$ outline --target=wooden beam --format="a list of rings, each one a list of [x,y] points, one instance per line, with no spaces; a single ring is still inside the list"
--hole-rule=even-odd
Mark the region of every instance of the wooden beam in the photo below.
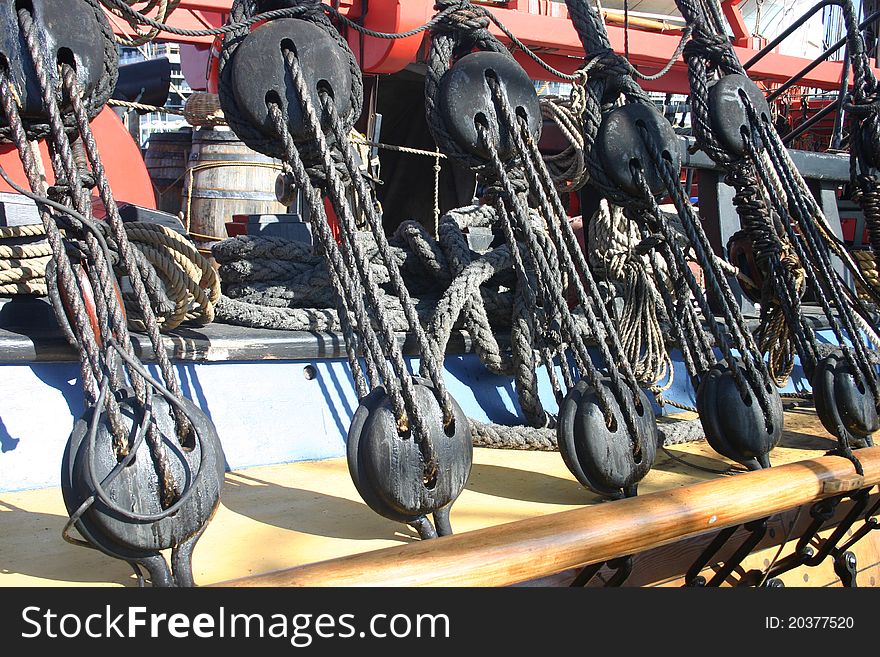
[[[582,47],[570,20],[564,17],[528,13],[529,2],[525,0],[503,7],[490,3],[491,11],[526,44],[544,54],[556,55],[557,62],[569,57],[572,63],[561,68],[569,70],[579,66],[583,58]],[[367,27],[390,32],[405,31],[422,24],[433,15],[433,0],[371,0],[367,17]],[[400,41],[391,41],[366,37],[363,42],[365,53],[365,73],[394,73],[417,61],[424,34]],[[634,65],[650,73],[664,66],[678,45],[681,36],[673,32],[664,33],[633,30],[630,34],[630,59]],[[232,0],[183,0],[178,10],[171,15],[169,23],[178,27],[197,29],[205,27],[206,22],[213,27],[223,25]],[[770,83],[782,83],[810,62],[804,58],[770,54],[749,70],[750,77]],[[833,90],[839,89],[842,66],[840,62],[824,62],[803,78],[802,86]],[[689,93],[685,84],[687,67],[680,58],[672,68],[670,75],[649,84],[645,88],[677,93]],[[623,52],[624,28],[611,24],[606,27],[612,46],[619,53]],[[351,18],[360,17],[361,0],[340,0],[339,10]],[[212,44],[214,37],[180,37],[161,33],[158,39],[197,44]],[[736,52],[741,61],[747,61],[757,52],[747,47],[735,47]],[[503,41],[507,39],[493,23],[489,29]],[[540,68],[539,79],[547,79],[552,77]],[[355,38],[356,45],[359,53],[360,40]],[[874,69],[875,76],[880,77],[880,70]],[[113,28],[124,34],[125,29]],[[745,43],[742,38],[735,43]]]
[[[743,0],[724,0],[721,4],[721,9],[731,28],[733,35],[733,45],[743,47],[749,47],[751,44],[752,35],[746,23],[739,7]]]
[[[616,557],[644,551],[792,509],[833,495],[837,491],[871,486],[880,481],[880,446],[857,451],[865,474],[857,477],[853,465],[842,457],[826,456],[671,490],[491,527],[487,529],[370,552],[227,582],[223,586],[504,586],[544,577],[580,565],[603,562]]]

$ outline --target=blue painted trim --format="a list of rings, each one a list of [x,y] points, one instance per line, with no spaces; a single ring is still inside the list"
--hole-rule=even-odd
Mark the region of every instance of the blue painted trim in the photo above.
[[[358,402],[345,359],[322,359],[318,360],[180,363],[175,366],[185,395],[197,403],[215,422],[226,454],[228,468],[235,470],[253,466],[330,458],[344,455],[348,426]],[[77,363],[51,362],[0,366],[0,398],[4,399],[0,412],[0,492],[58,485],[62,453],[73,424],[84,409]],[[446,357],[444,376],[450,391],[468,416],[480,421],[512,425],[524,422],[512,379],[489,374],[474,353]],[[664,397],[693,406],[694,390],[678,353],[673,351],[674,381]],[[551,413],[558,408],[544,368],[538,370],[539,397]],[[798,364],[785,391],[809,391],[809,387]],[[831,333],[824,330],[818,335],[823,342],[833,342]],[[412,372],[418,372],[418,359],[407,360]],[[309,365],[314,371],[314,377],[306,376]]]

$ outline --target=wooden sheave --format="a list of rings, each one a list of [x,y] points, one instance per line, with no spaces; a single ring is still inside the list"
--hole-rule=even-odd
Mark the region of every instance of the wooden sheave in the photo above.
[[[364,553],[221,583],[225,586],[503,586],[543,579],[578,566],[602,562],[621,556],[648,552],[668,545],[709,538],[719,530],[802,507],[823,499],[880,483],[880,446],[857,451],[865,476],[858,476],[851,462],[839,456],[826,456],[623,500],[513,522],[471,532]],[[870,545],[872,564],[876,564],[876,532],[872,532],[858,544]],[[691,560],[682,566],[681,575],[700,551],[690,548]],[[801,515],[800,527],[810,520],[808,510]],[[795,530],[791,537],[794,541],[801,535]]]

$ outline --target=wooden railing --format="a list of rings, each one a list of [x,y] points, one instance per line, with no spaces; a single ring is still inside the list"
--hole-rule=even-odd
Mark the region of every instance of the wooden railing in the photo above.
[[[595,563],[648,550],[790,510],[835,495],[880,483],[880,446],[857,451],[865,475],[857,476],[853,464],[841,457],[827,456],[632,498],[519,521],[434,540],[393,547],[226,582],[219,586],[505,586],[549,576],[574,567]]]

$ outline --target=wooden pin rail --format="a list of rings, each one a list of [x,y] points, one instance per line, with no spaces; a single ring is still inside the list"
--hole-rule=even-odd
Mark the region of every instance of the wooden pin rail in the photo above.
[[[865,476],[856,475],[853,465],[843,457],[827,456],[618,501],[518,521],[462,534],[379,550],[220,583],[216,586],[244,587],[249,586],[505,586],[533,580],[573,568],[647,550],[800,507],[837,494],[874,485],[880,482],[880,446],[857,451]]]

